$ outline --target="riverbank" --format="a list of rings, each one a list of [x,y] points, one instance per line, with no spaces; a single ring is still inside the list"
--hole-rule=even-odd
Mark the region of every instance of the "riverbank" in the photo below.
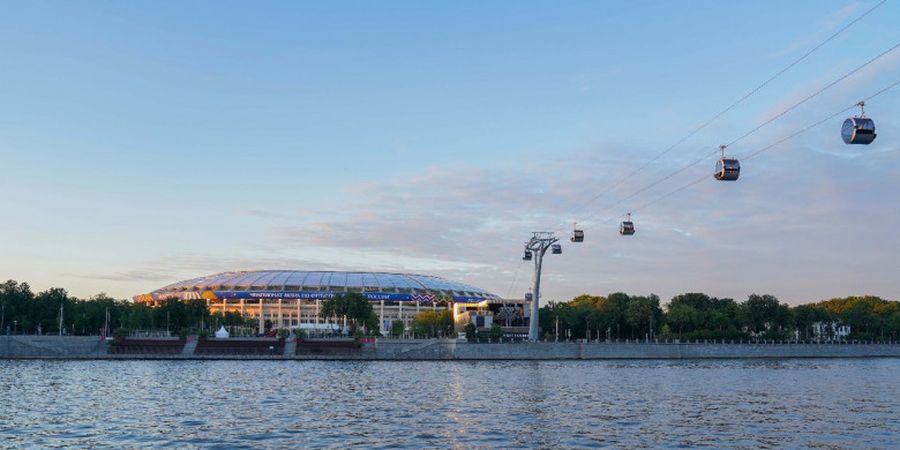
[[[184,351],[174,354],[110,354],[107,343],[96,337],[21,336],[2,336],[0,340],[0,359],[109,359],[218,360],[542,360],[661,359],[737,359],[760,358],[845,358],[900,357],[900,344],[871,344],[833,343],[829,344],[787,343],[660,343],[549,342],[529,343],[471,343],[454,340],[400,340],[386,339],[346,348],[340,351],[316,352],[298,352],[297,343],[290,341],[273,354],[197,354],[189,339]]]

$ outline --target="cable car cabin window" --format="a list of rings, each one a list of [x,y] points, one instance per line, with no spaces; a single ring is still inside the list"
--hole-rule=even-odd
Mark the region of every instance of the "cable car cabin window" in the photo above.
[[[569,239],[573,242],[583,242],[584,235],[583,230],[574,230],[572,233],[571,239]]]

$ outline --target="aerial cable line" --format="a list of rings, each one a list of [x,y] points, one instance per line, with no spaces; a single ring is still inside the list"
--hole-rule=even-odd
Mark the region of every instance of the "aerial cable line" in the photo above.
[[[768,146],[755,151],[746,155],[741,159],[749,160],[779,144],[794,137],[831,119],[850,110],[854,109],[858,107],[858,103],[857,103],[833,114],[828,117],[806,127],[795,133]],[[900,79],[864,99],[863,101],[867,101],[878,96],[900,84]]]
[[[716,114],[670,146],[647,161],[639,167],[616,181],[588,200],[581,208],[585,208],[605,194],[616,189],[627,180],[647,167],[686,141],[750,97],[808,57],[885,3],[888,0],[882,0],[835,32],[817,45],[757,86],[752,89],[743,96]],[[735,141],[737,141],[747,136],[743,136]]]
[[[865,63],[849,72],[813,93],[794,105],[767,120],[748,132],[725,145],[729,146],[751,135],[765,126],[773,122],[792,110],[815,97],[830,88],[853,75],[865,67],[896,49],[900,46],[900,42],[869,60]]]
[[[750,136],[769,124],[836,85],[857,73],[864,68],[893,51],[900,47],[899,42],[888,49],[819,89],[801,100],[775,115],[771,118],[735,139],[725,146],[729,146],[742,140]],[[694,166],[704,161],[711,156],[721,151],[717,148],[711,152],[663,177],[648,184],[622,199],[606,207],[599,210],[579,222],[583,222],[595,216],[600,213],[610,210],[658,185],[663,182],[668,180]]]
[[[845,113],[858,107],[857,103],[854,104],[838,111],[826,117],[806,126],[795,132],[787,136],[742,157],[741,160],[749,160],[777,146],[827,122]],[[663,200],[677,193],[687,189],[705,180],[709,179],[710,174],[704,174],[703,176],[671,191],[653,199],[635,208],[630,210],[631,212],[640,211],[651,205]],[[884,93],[900,84],[900,79],[865,98],[864,101],[868,101]]]

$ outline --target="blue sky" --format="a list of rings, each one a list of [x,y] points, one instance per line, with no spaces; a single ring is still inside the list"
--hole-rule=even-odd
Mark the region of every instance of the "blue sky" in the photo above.
[[[0,278],[27,281],[37,290],[59,285],[82,297],[101,292],[125,298],[179,280],[219,271],[272,268],[412,271],[436,274],[482,286],[500,295],[521,297],[530,283],[530,265],[521,261],[522,244],[535,229],[565,232],[573,220],[584,224],[585,243],[545,262],[544,299],[564,300],[581,293],[656,293],[665,298],[694,290],[742,299],[751,293],[771,293],[792,304],[854,293],[900,298],[896,253],[900,246],[900,86],[870,101],[866,112],[877,120],[879,138],[867,148],[845,147],[839,139],[840,116],[747,162],[737,184],[702,182],[636,212],[637,235],[627,239],[617,236],[617,217],[712,171],[713,158],[607,211],[607,207],[736,137],[900,41],[900,4],[891,0],[726,115],[613,190],[606,189],[874,5],[875,1],[723,2],[20,2],[0,4],[0,211]],[[748,154],[900,80],[900,50],[896,50],[729,149],[737,156]]]

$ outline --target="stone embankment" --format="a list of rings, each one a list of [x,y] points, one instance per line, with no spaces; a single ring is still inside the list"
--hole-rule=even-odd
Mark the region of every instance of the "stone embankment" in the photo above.
[[[0,359],[239,359],[280,360],[284,359],[307,360],[543,360],[646,359],[714,359],[779,358],[829,358],[900,357],[900,343],[884,344],[865,343],[815,344],[787,343],[603,343],[591,342],[489,343],[471,343],[453,340],[406,340],[384,339],[358,346],[349,345],[335,346],[333,341],[322,342],[317,346],[315,341],[305,341],[302,348],[291,342],[277,346],[267,344],[267,348],[277,348],[277,352],[264,354],[195,352],[196,345],[191,338],[181,353],[131,354],[110,351],[108,343],[96,337],[24,336],[1,336],[0,341]],[[233,347],[224,341],[247,346],[252,340],[218,340],[212,340],[221,348]]]

